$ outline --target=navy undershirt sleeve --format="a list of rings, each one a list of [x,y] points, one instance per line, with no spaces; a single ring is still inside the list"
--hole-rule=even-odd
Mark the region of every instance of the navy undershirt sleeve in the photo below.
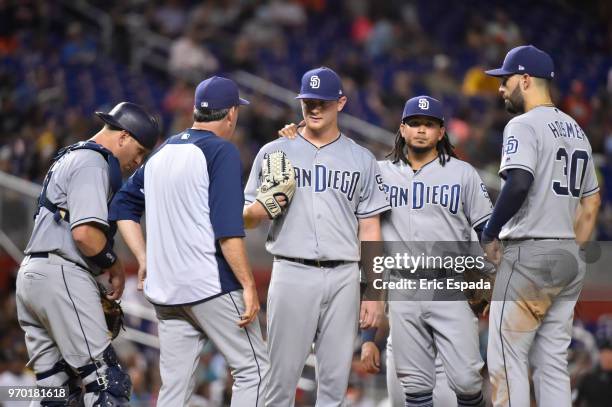
[[[490,218],[483,232],[483,240],[489,241],[498,236],[503,226],[516,214],[523,204],[534,179],[532,174],[528,171],[514,168],[506,171],[506,181],[498,198]]]

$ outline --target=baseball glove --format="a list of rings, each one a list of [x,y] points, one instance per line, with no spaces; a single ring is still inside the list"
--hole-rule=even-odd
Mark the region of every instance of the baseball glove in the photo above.
[[[287,200],[286,208],[293,196],[296,188],[296,184],[292,165],[283,151],[275,151],[270,153],[265,154],[262,164],[262,182],[259,188],[256,198],[263,206],[267,212],[270,219],[273,219],[281,215],[283,209],[276,199],[282,196]]]
[[[114,339],[118,336],[121,329],[125,330],[124,325],[124,314],[119,302],[114,300],[109,300],[106,296],[108,292],[106,288],[102,284],[98,283],[99,292],[107,326],[112,339]]]
[[[490,282],[491,289],[480,289],[466,290],[465,294],[467,298],[469,306],[477,317],[487,317],[492,296],[494,281],[494,275],[474,270],[466,270],[464,273],[464,278],[466,282],[474,282],[479,281]]]

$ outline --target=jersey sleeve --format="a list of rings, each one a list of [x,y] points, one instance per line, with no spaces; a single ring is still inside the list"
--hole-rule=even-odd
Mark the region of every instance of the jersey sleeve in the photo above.
[[[465,196],[463,197],[464,207],[464,212],[472,227],[474,227],[482,223],[490,218],[493,208],[487,189],[480,177],[475,169],[470,167],[464,191]]]
[[[76,167],[70,178],[67,187],[67,208],[70,218],[70,225],[71,229],[82,224],[89,223],[95,223],[99,224],[105,228],[109,226],[108,219],[109,179],[108,169],[98,166]]]
[[[124,220],[130,220],[139,223],[145,208],[144,179],[145,167],[143,164],[128,180],[115,195],[111,203],[109,211],[109,218],[111,221]]]
[[[221,145],[209,167],[210,182],[209,193],[210,219],[216,239],[231,237],[241,237],[245,236],[243,219],[244,195],[242,187],[242,167],[238,149],[232,143],[226,142]]]
[[[357,218],[368,218],[386,211],[390,209],[390,207],[387,195],[384,191],[382,174],[379,165],[373,156],[370,155],[366,164],[366,169],[363,174],[364,178],[361,189],[358,203],[356,213]]]
[[[528,171],[535,177],[535,172],[537,161],[538,141],[536,133],[532,127],[521,122],[511,121],[504,130],[502,158],[499,173],[504,179],[508,170],[514,168],[522,169]]]
[[[584,197],[595,194],[599,191],[599,187],[597,177],[593,160],[591,155],[587,165],[584,182],[584,186],[583,190],[582,197]]]
[[[254,160],[252,166],[246,186],[244,191],[245,197],[245,205],[252,203],[256,200],[257,190],[261,184],[261,168],[262,162],[264,155],[264,151],[260,150]]]

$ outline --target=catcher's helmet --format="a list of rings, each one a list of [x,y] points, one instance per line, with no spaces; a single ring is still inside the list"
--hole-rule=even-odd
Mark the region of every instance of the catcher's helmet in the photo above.
[[[159,124],[155,117],[146,112],[142,107],[136,104],[128,102],[121,102],[114,107],[109,113],[98,112],[94,113],[106,123],[114,127],[122,129],[128,132],[144,147],[151,149],[155,146],[160,132]]]

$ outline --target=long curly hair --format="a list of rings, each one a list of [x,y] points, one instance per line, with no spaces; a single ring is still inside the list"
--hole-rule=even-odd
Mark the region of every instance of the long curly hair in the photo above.
[[[390,153],[385,157],[391,159],[394,164],[400,161],[406,164],[410,164],[406,156],[406,143],[399,128],[396,134],[394,147]],[[441,165],[444,166],[452,157],[457,158],[457,156],[454,151],[454,147],[451,143],[446,130],[443,137],[436,145],[436,149],[438,153],[438,157]]]

